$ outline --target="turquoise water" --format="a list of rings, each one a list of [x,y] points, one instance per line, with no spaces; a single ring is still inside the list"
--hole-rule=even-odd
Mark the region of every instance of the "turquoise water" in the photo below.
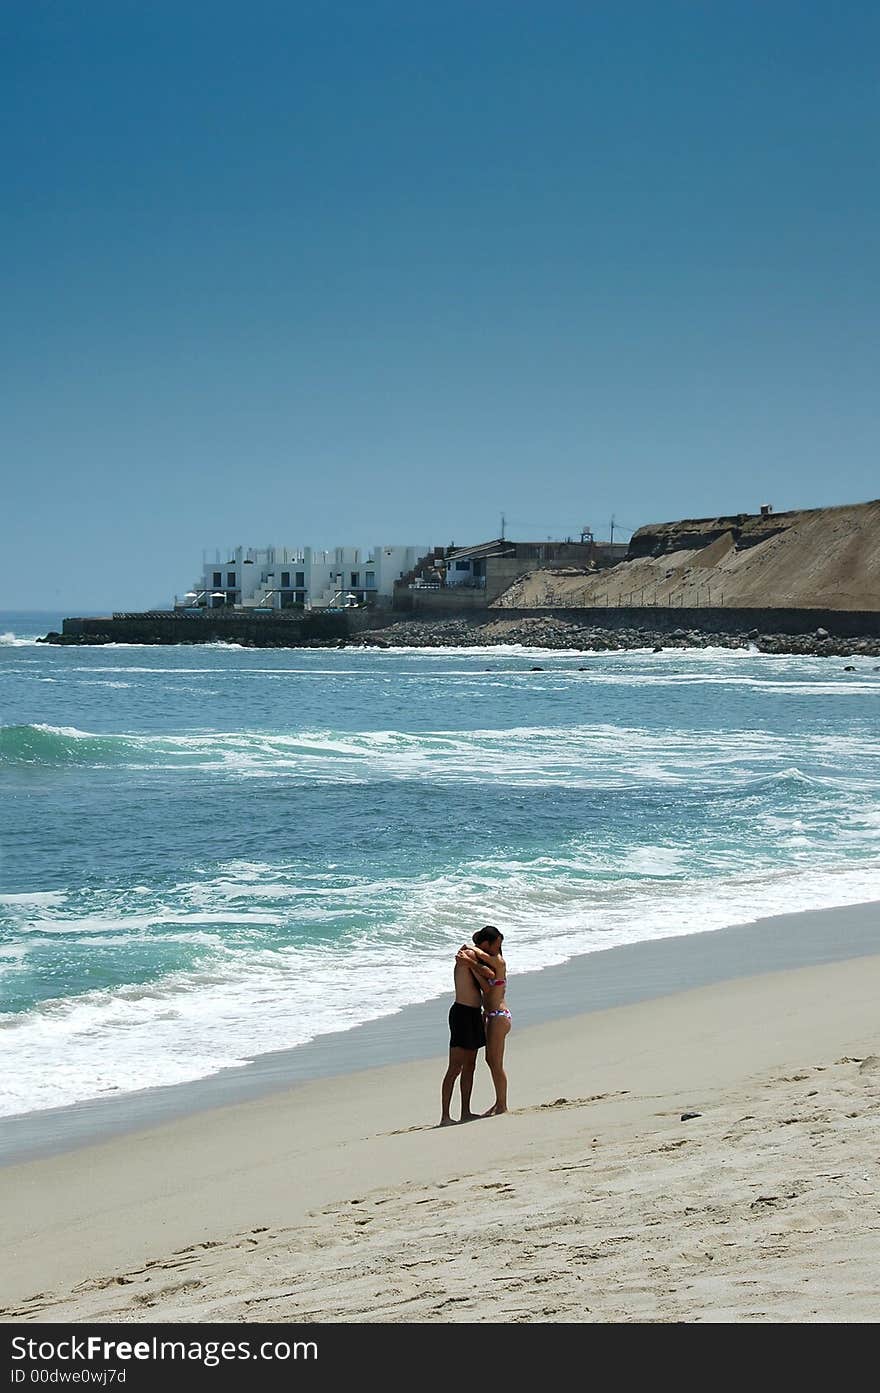
[[[505,928],[512,974],[619,943],[702,931],[789,910],[880,899],[880,674],[876,660],[791,659],[722,650],[567,655],[529,649],[268,651],[215,647],[57,649],[32,642],[59,618],[0,615],[0,1032],[4,1054],[0,1110],[8,1114],[198,1077],[448,991],[451,951],[484,921]]]

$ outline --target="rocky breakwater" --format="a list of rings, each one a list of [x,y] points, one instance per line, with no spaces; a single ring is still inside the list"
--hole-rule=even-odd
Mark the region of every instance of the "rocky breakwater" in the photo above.
[[[491,619],[464,617],[435,620],[405,619],[381,629],[365,631],[354,638],[339,642],[336,646],[407,647],[472,647],[513,644],[546,649],[593,651],[614,651],[650,648],[656,650],[718,647],[732,649],[752,648],[763,653],[840,657],[861,656],[880,657],[880,638],[842,638],[821,628],[810,634],[767,634],[756,628],[738,634],[709,632],[683,628],[659,630],[648,627],[601,628],[582,618],[537,616]]]

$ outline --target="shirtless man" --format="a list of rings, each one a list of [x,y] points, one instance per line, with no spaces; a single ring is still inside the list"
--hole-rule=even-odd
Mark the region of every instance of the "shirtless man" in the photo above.
[[[453,1091],[456,1079],[460,1079],[461,1106],[461,1122],[473,1120],[479,1115],[471,1112],[470,1107],[477,1053],[487,1043],[484,1029],[481,991],[477,983],[477,977],[490,978],[493,973],[474,957],[470,962],[460,954],[456,957],[454,969],[455,1000],[449,1011],[450,1043],[448,1068],[442,1083],[441,1096],[442,1114],[439,1126],[451,1125],[455,1122],[450,1113]]]

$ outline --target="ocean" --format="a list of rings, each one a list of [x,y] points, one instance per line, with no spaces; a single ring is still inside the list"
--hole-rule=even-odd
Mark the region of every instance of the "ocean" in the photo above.
[[[0,1114],[11,1115],[200,1078],[449,992],[452,952],[484,922],[502,927],[511,977],[606,947],[706,931],[788,911],[880,900],[880,665],[877,660],[782,657],[719,649],[574,654],[525,649],[253,650],[227,646],[53,648],[35,643],[61,616],[0,613]]]

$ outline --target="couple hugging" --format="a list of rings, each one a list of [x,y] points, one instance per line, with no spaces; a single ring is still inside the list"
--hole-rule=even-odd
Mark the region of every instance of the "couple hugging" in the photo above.
[[[449,1012],[450,1038],[449,1065],[443,1080],[441,1095],[442,1107],[441,1126],[451,1125],[455,1120],[449,1115],[455,1079],[460,1079],[461,1122],[504,1113],[507,1109],[507,1080],[503,1065],[505,1042],[511,1027],[511,1016],[506,1004],[506,965],[501,954],[503,935],[494,926],[486,926],[473,934],[473,946],[463,945],[456,955],[454,972],[455,1000]],[[495,1102],[486,1114],[472,1114],[470,1107],[477,1053],[484,1046],[486,1058],[495,1088]]]

